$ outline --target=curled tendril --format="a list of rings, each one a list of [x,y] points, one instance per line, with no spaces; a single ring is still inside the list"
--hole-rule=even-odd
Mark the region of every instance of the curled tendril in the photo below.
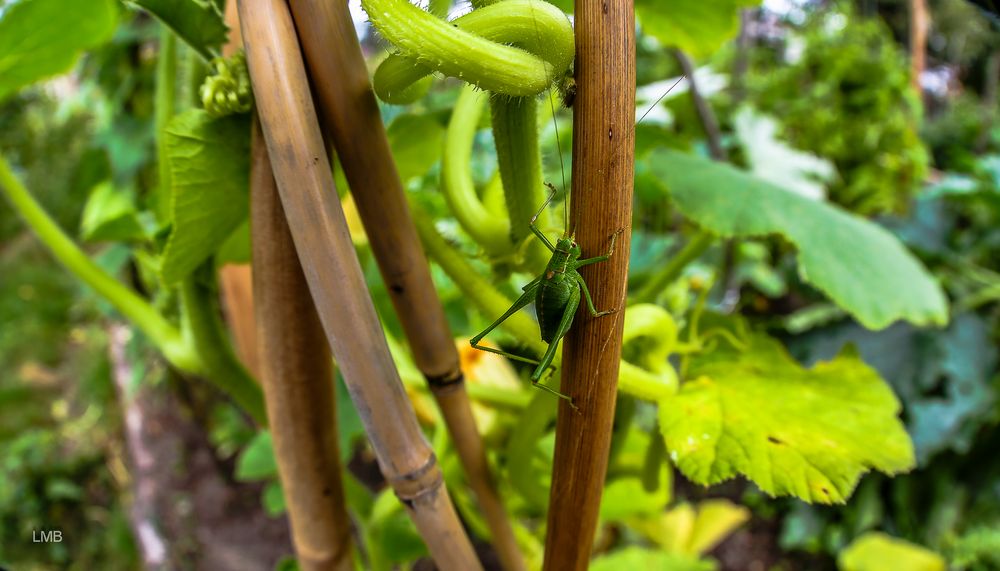
[[[211,60],[216,72],[206,78],[200,89],[200,96],[204,109],[211,115],[215,117],[221,117],[233,114],[246,113],[251,110],[253,102],[253,95],[244,52],[241,51],[228,58],[216,58]]]
[[[376,93],[385,100],[396,98],[415,82],[433,72],[459,78],[486,91],[513,96],[534,96],[548,89],[554,81],[565,75],[574,57],[574,39],[572,26],[564,13],[544,0],[506,0],[482,7],[450,22],[439,19],[404,0],[361,0],[375,28],[400,51],[388,58],[379,66],[388,68],[376,73],[375,84]]]

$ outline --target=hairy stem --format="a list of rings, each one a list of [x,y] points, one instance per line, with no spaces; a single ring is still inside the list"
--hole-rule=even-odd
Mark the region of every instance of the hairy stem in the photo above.
[[[414,67],[408,74],[400,73],[391,76],[397,83],[389,85],[376,81],[376,93],[403,91],[409,83],[434,71],[463,80],[487,91],[514,96],[532,96],[541,93],[566,72],[572,62],[574,49],[572,27],[565,15],[556,7],[540,0],[510,0],[478,9],[451,22],[444,21],[403,0],[363,0],[362,4],[376,29],[402,52],[389,58],[407,57]],[[382,65],[400,65],[395,62]]]
[[[462,227],[488,254],[496,256],[507,254],[513,249],[510,232],[510,223],[506,214],[491,211],[480,199],[474,186],[471,171],[472,146],[488,94],[468,85],[462,91],[454,107],[446,134],[441,176],[442,190],[451,211]]]
[[[537,101],[533,98],[502,98],[496,97],[491,100],[492,122],[497,155],[498,166],[502,179],[510,225],[510,241],[517,246],[533,235],[528,225],[544,200],[541,169],[541,156],[538,142]],[[537,272],[544,268],[550,256],[549,252],[540,241],[532,239],[523,266]],[[549,227],[549,212],[544,208],[539,214],[537,225],[544,230]]]

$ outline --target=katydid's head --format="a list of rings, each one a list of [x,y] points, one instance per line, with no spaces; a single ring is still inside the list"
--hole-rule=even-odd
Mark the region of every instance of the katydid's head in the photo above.
[[[570,260],[575,260],[579,258],[581,254],[581,249],[575,240],[575,234],[573,235],[564,235],[558,240],[555,248],[557,252],[562,252],[568,255]]]

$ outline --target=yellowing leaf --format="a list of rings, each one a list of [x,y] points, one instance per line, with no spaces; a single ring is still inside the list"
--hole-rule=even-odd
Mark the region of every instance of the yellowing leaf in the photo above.
[[[620,522],[639,517],[649,517],[663,513],[671,498],[672,492],[672,469],[664,462],[660,462],[656,479],[657,486],[651,491],[646,489],[642,480],[636,475],[643,470],[651,439],[660,437],[633,426],[629,428],[620,447],[616,448],[615,465],[622,475],[609,478],[601,498],[599,517],[602,523]]]
[[[713,561],[701,560],[693,556],[650,550],[635,546],[631,546],[611,553],[602,555],[592,561],[588,568],[592,571],[712,571],[718,568]]]
[[[705,500],[699,504],[697,516],[687,547],[688,553],[696,554],[702,554],[711,550],[739,527],[750,519],[750,511],[746,507],[738,505],[724,499]]]
[[[881,571],[892,569],[911,571],[946,571],[946,564],[942,557],[920,546],[876,532],[870,532],[861,536],[838,555],[838,568],[842,571]]]
[[[724,499],[714,499],[704,501],[695,506],[685,502],[677,505],[668,511],[653,518],[635,519],[630,522],[634,528],[668,552],[695,556],[708,552],[750,518],[750,513],[748,509]]]
[[[912,443],[897,416],[901,405],[885,382],[855,355],[846,353],[807,370],[793,360],[778,342],[760,333],[748,336],[748,348],[743,351],[720,349],[692,360],[688,373],[693,380],[683,384],[677,396],[660,402],[660,424],[671,459],[689,479],[708,486],[743,474],[771,495],[793,495],[810,502],[842,504],[853,491],[861,475],[872,468],[892,475],[910,469],[915,464]]]

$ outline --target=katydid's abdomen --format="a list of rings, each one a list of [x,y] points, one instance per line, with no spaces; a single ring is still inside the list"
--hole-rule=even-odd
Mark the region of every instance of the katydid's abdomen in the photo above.
[[[542,281],[536,295],[535,305],[541,337],[544,342],[551,344],[556,337],[573,290],[579,287],[575,281],[565,279],[564,273]]]

